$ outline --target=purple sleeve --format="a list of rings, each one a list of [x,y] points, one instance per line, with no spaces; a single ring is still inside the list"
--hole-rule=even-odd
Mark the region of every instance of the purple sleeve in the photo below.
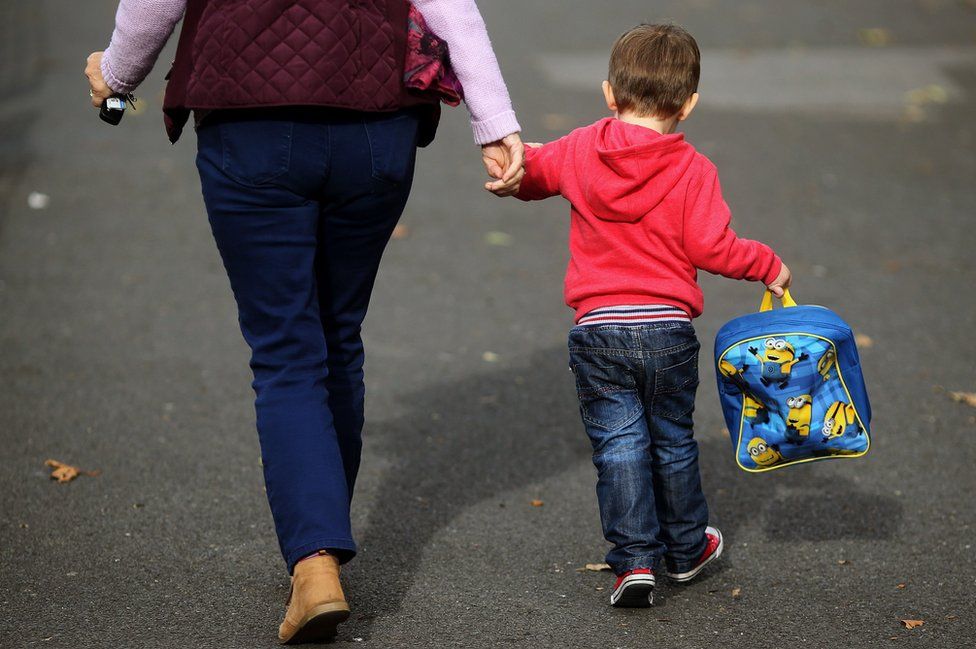
[[[507,89],[489,39],[485,23],[474,0],[412,0],[433,32],[447,42],[452,66],[464,90],[464,98],[471,117],[471,123],[476,143],[483,144],[495,141],[521,130],[516,118]]]
[[[110,44],[103,55],[101,66],[103,76],[108,86],[115,92],[126,93],[134,90],[150,72],[159,54],[185,12],[186,0],[121,0],[117,11],[115,27]]]

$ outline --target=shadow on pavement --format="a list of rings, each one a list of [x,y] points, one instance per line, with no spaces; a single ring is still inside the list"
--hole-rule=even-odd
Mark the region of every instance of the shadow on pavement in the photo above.
[[[543,350],[527,358],[525,364],[427,388],[409,398],[410,413],[401,419],[371,427],[368,434],[383,456],[392,461],[376,494],[366,527],[359,535],[362,550],[351,570],[383,578],[349,579],[348,588],[367,636],[374,617],[397,611],[416,578],[425,547],[462,512],[479,502],[542,481],[590,459],[590,450],[580,423],[565,351],[562,347]],[[745,475],[735,467],[727,439],[699,434],[702,468],[711,509],[719,515],[725,537],[734,540],[738,527],[759,517],[770,541],[828,541],[841,538],[885,539],[895,535],[904,514],[896,499],[862,492],[851,480],[805,467],[763,476]],[[702,419],[717,417],[710,385],[699,389],[699,431]]]

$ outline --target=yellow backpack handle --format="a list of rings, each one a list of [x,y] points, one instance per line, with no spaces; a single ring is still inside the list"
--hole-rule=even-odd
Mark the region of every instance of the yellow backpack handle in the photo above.
[[[773,295],[771,291],[767,289],[764,293],[759,310],[759,312],[765,312],[773,309]],[[792,297],[789,290],[785,288],[783,297],[781,299],[782,306],[787,308],[797,306],[797,304]]]

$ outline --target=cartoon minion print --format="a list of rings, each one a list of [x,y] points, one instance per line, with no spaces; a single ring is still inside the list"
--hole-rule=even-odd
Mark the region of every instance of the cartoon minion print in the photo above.
[[[787,340],[780,338],[769,338],[764,341],[764,347],[762,355],[756,347],[749,347],[748,351],[759,361],[761,370],[761,382],[765,387],[775,383],[781,389],[788,385],[792,370],[795,364],[807,359],[809,354],[803,353],[797,356],[794,348]]]

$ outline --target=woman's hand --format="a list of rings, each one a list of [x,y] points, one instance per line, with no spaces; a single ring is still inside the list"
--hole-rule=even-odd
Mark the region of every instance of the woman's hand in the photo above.
[[[485,183],[485,189],[499,196],[510,196],[517,193],[524,174],[524,146],[518,133],[513,133],[500,140],[482,146],[483,161],[489,175],[497,180]]]
[[[95,108],[100,108],[103,102],[114,93],[107,85],[103,77],[101,69],[101,63],[104,52],[98,51],[89,55],[85,72],[89,82],[91,93],[91,99],[92,103]]]

